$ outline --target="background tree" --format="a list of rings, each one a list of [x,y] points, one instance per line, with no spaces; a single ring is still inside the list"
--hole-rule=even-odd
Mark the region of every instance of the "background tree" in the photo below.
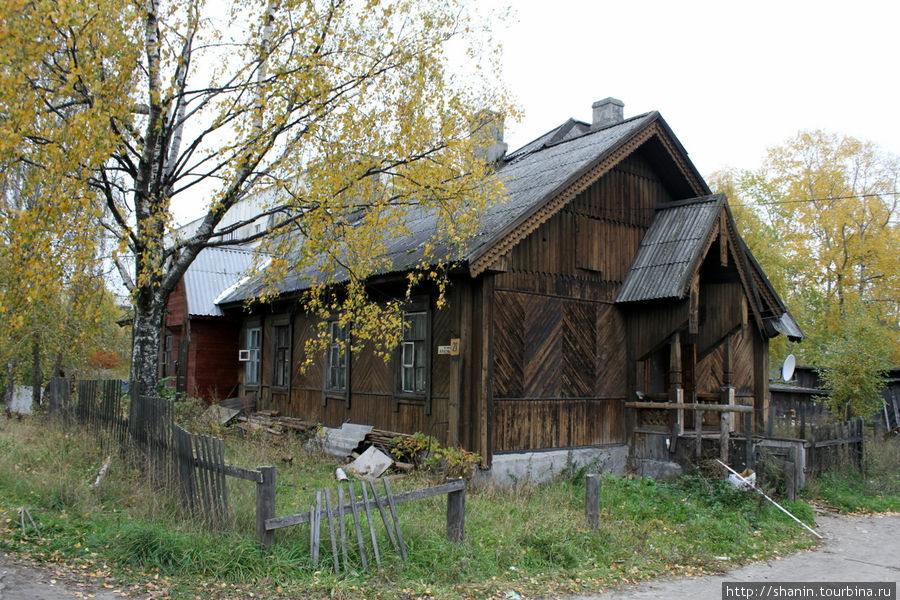
[[[442,236],[460,242],[471,232],[476,212],[498,192],[486,182],[487,166],[474,159],[472,133],[478,108],[506,106],[506,98],[496,88],[491,51],[463,5],[435,0],[252,0],[230,3],[224,16],[222,6],[193,1],[21,0],[3,10],[3,73],[18,73],[3,85],[4,109],[15,113],[15,97],[23,95],[29,99],[5,143],[10,156],[28,153],[29,161],[48,176],[76,187],[118,245],[118,266],[134,303],[132,378],[144,389],[155,389],[162,315],[168,295],[202,248],[268,238],[272,259],[268,271],[274,282],[289,269],[314,265],[352,283],[340,302],[368,324],[356,331],[378,338],[380,323],[391,322],[365,302],[365,277],[384,264],[377,259],[387,238],[404,233],[406,213],[413,207],[437,213]],[[207,207],[199,227],[186,239],[173,236],[173,204],[180,199]],[[264,193],[268,201],[257,215],[227,227],[218,227],[227,211],[240,200]],[[474,43],[467,57],[485,59],[464,78],[450,69],[448,56],[465,57],[457,40]],[[69,138],[41,126],[54,120],[81,137]],[[236,241],[233,234],[245,225],[258,225],[256,233]],[[426,254],[422,267],[454,258]],[[67,203],[45,195],[40,200],[53,208]],[[323,312],[336,309],[333,301],[316,304]],[[84,139],[97,146],[78,156]]]
[[[879,150],[874,144],[820,131],[801,132],[782,146],[770,150],[760,170],[720,172],[710,178],[713,186],[729,194],[741,233],[811,339],[796,349],[802,360],[832,373],[825,378],[837,393],[833,398],[837,414],[865,415],[875,397],[876,384],[889,364],[900,364],[900,225],[898,221],[898,180],[900,165],[897,158]],[[773,364],[780,364],[786,349],[773,345]],[[850,379],[848,367],[860,376]]]
[[[117,27],[110,27],[110,17],[92,18],[71,2],[35,3],[13,0],[0,9],[0,241],[0,356],[8,384],[21,372],[31,380],[38,400],[42,381],[59,369],[83,366],[81,355],[86,338],[93,336],[95,344],[104,345],[103,336],[96,335],[98,327],[110,325],[98,311],[106,294],[99,268],[103,236],[96,233],[95,219],[99,216],[96,193],[82,183],[91,175],[91,166],[102,165],[115,147],[114,141],[97,133],[114,113],[127,114],[130,74],[122,78],[102,77],[107,70],[99,53],[114,54],[126,37]],[[76,51],[62,41],[76,35],[95,53]],[[83,94],[85,79],[100,82],[90,99]],[[97,5],[98,16],[111,7],[101,2]]]

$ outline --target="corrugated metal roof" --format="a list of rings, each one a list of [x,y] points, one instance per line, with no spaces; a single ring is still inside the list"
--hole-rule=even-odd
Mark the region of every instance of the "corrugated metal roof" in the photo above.
[[[660,208],[643,239],[616,299],[616,303],[622,303],[675,298],[683,298],[687,292],[690,277],[701,256],[725,200],[724,195],[715,195],[677,203]]]
[[[770,317],[765,320],[772,325],[775,331],[784,335],[793,341],[799,341],[806,336],[802,331],[790,312],[786,311],[779,317]]]
[[[476,232],[466,243],[468,254],[460,258],[467,261],[493,242],[496,237],[538,205],[553,196],[606,153],[616,148],[659,117],[658,113],[654,112],[627,119],[620,123],[592,132],[587,124],[571,120],[509,155],[499,168],[497,173],[507,190],[506,197],[484,211]],[[453,249],[435,237],[439,235],[437,218],[433,212],[412,208],[406,219],[409,234],[386,241],[389,266],[381,274],[404,271],[418,264],[423,257],[425,244],[435,243],[436,255],[444,256]],[[279,292],[286,293],[307,289],[313,282],[322,281],[329,273],[339,282],[343,277],[343,273],[330,271],[324,263],[307,269],[293,271],[277,285]],[[220,300],[220,304],[243,301],[258,295],[262,287],[259,277],[249,281]]]
[[[223,290],[235,284],[250,268],[253,257],[253,250],[227,247],[204,248],[197,256],[188,269],[183,278],[189,314],[193,316],[220,316],[224,314],[216,304],[216,300]]]

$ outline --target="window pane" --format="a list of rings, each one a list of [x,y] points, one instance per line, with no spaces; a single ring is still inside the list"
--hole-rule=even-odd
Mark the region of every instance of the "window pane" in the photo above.
[[[425,340],[426,319],[426,315],[423,313],[407,313],[404,318],[404,339],[409,340]]]
[[[425,367],[420,367],[415,369],[416,380],[415,383],[415,392],[425,392]]]
[[[415,363],[417,367],[423,367],[426,363],[426,350],[424,342],[415,342]]]
[[[415,363],[414,362],[414,354],[415,344],[411,342],[404,342],[402,348],[402,359],[401,364],[405,367],[413,367]]]
[[[402,367],[402,391],[414,391],[413,381],[413,377],[414,369],[409,367]]]

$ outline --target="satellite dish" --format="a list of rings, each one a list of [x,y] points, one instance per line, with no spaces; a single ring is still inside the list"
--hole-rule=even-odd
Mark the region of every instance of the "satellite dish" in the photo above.
[[[794,373],[795,368],[796,364],[795,356],[793,354],[789,354],[786,358],[783,364],[782,371],[782,378],[784,382],[790,381]]]

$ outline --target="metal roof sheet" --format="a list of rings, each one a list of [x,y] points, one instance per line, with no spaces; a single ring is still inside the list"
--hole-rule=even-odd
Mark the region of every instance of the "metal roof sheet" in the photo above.
[[[189,314],[193,316],[220,316],[224,314],[216,304],[216,300],[223,290],[235,284],[250,268],[253,258],[253,250],[231,247],[214,247],[202,249],[186,272],[183,278]]]
[[[676,299],[685,297],[690,277],[699,260],[724,202],[724,195],[712,195],[659,208],[653,222],[644,237],[616,298],[617,303],[635,302],[662,299]]]

